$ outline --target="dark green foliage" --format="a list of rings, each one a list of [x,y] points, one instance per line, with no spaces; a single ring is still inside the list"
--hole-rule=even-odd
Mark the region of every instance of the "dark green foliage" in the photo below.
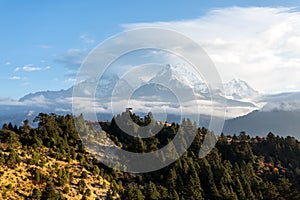
[[[157,189],[155,184],[154,183],[150,181],[150,182],[146,191],[146,193],[147,199],[152,200],[156,200],[160,199],[160,194]]]
[[[10,167],[12,168],[16,167],[17,164],[21,161],[19,155],[13,150],[11,150],[10,154],[7,156],[5,160],[6,160],[5,164]]]
[[[42,193],[41,199],[54,200],[63,200],[65,199],[61,194],[56,191],[52,183],[53,182],[47,182],[47,184],[43,192]]]
[[[6,187],[8,190],[12,189],[12,184],[11,183],[6,186]]]
[[[85,193],[86,196],[91,196],[91,190],[89,189],[87,189]]]
[[[70,190],[69,187],[65,187],[63,190],[63,193],[68,194]]]
[[[142,192],[141,190],[141,186],[138,185],[134,183],[132,184],[130,184],[125,191],[125,192],[122,197],[123,199],[130,200],[141,200],[145,199],[145,197]]]
[[[81,179],[78,183],[78,189],[81,194],[85,194],[84,193],[86,187],[86,184],[84,180]]]
[[[39,189],[35,188],[34,188],[32,192],[31,198],[35,200],[40,200],[42,195],[42,194]]]
[[[87,172],[85,171],[83,171],[81,175],[81,178],[86,179],[88,176]]]
[[[0,129],[0,143],[4,144],[3,147],[5,146],[8,150],[9,148],[11,149],[15,148],[19,146],[20,146],[19,137],[16,133],[10,130],[6,129],[2,129],[1,131]]]
[[[206,158],[198,159],[197,156],[203,139],[208,132],[206,128],[198,129],[198,134],[189,149],[188,154],[183,155],[178,161],[167,167],[156,172],[147,173],[140,176],[135,180],[135,184],[131,184],[125,187],[125,192],[121,195],[124,200],[138,196],[139,189],[147,199],[256,199],[292,199],[300,194],[299,168],[300,150],[300,143],[291,137],[287,137],[286,139],[277,137],[270,133],[266,139],[262,138],[251,138],[244,131],[238,136],[226,136],[222,134],[217,145]],[[113,120],[106,130],[111,138],[115,141],[121,142],[124,149],[136,152],[146,152],[156,150],[167,144],[175,135],[179,126],[174,124],[170,127],[165,127],[154,137],[145,139],[128,137],[117,127]],[[139,121],[139,117],[133,115],[132,117],[137,124],[143,125],[143,120]],[[193,124],[187,120],[183,123],[189,124]],[[153,144],[149,143],[154,141],[153,138],[158,140]],[[295,178],[295,170],[298,170],[298,174]],[[273,190],[267,190],[269,186]]]

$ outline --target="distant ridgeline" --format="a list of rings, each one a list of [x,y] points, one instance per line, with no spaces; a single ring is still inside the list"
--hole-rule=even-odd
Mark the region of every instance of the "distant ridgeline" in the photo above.
[[[4,124],[0,132],[0,199],[129,199],[179,199],[266,199],[300,199],[300,143],[294,138],[289,136],[285,138],[274,135],[270,133],[265,137],[249,137],[244,131],[238,135],[229,136],[221,135],[215,148],[203,159],[198,159],[198,153],[204,138],[209,131],[205,128],[197,128],[198,132],[187,152],[171,165],[157,171],[143,174],[131,174],[108,168],[86,151],[82,141],[86,137],[92,137],[99,142],[103,142],[103,137],[109,137],[117,145],[126,150],[134,152],[150,152],[161,148],[170,142],[178,131],[180,124],[174,123],[170,124],[166,123],[157,135],[145,139],[129,136],[120,129],[114,119],[110,122],[100,122],[102,129],[98,133],[102,136],[97,136],[95,132],[91,131],[91,127],[95,122],[85,121],[82,116],[75,117],[71,115],[61,116],[53,114],[48,115],[41,113],[34,119],[38,124],[37,128],[30,127],[28,119],[24,121],[24,125],[18,127],[11,124]],[[140,126],[145,126],[153,120],[151,114],[142,118],[130,112],[131,119]],[[86,135],[80,139],[73,120],[81,120],[80,129],[86,131]],[[192,123],[187,119],[184,123]]]

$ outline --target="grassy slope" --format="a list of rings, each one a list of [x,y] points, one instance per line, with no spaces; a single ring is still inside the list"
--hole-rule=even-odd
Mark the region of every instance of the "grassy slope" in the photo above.
[[[17,152],[20,155],[21,161],[14,169],[4,166],[0,167],[0,186],[3,192],[0,195],[0,199],[24,199],[28,196],[30,196],[34,188],[38,188],[42,191],[46,184],[45,182],[41,183],[35,183],[29,169],[34,168],[39,168],[43,174],[56,178],[58,176],[55,174],[51,175],[52,166],[54,166],[56,162],[60,168],[64,168],[73,173],[74,177],[71,182],[62,187],[56,187],[57,191],[62,191],[66,187],[70,188],[69,194],[62,194],[68,199],[81,199],[82,195],[79,192],[77,183],[81,179],[80,174],[81,176],[82,171],[87,171],[88,176],[85,180],[87,186],[91,191],[91,196],[88,197],[88,199],[95,199],[98,197],[104,197],[109,187],[109,182],[101,177],[95,176],[90,172],[83,168],[77,160],[70,160],[70,162],[56,160],[48,156],[47,153],[48,149],[45,147],[41,153],[42,157],[46,162],[43,167],[38,166],[29,164],[28,161],[33,156],[24,153],[26,152],[19,148]],[[105,181],[105,188],[100,187]],[[9,184],[11,184],[11,189],[9,189]]]

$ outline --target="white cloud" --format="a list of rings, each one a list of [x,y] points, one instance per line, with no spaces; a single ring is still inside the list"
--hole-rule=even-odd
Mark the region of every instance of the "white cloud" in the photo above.
[[[295,86],[292,90],[300,90],[300,23],[300,12],[290,8],[250,7],[234,7],[213,10],[203,16],[196,19],[188,20],[165,22],[139,23],[122,25],[126,29],[131,29],[147,27],[158,27],[177,31],[189,37],[200,44],[208,54],[214,62],[224,82],[226,82],[234,78],[240,78],[245,80],[257,89],[264,92],[269,93],[280,91],[289,91],[291,85]]]
[[[64,82],[69,83],[75,83],[76,79],[74,78],[69,78],[64,81]]]
[[[275,111],[273,110],[287,111],[291,111],[300,110],[300,101],[296,100],[288,102],[271,102],[266,104],[261,110],[262,112]]]
[[[82,39],[84,43],[88,44],[92,44],[96,41],[92,39],[86,34],[82,34],[81,36],[80,34],[80,39]]]
[[[24,66],[21,68],[25,71],[30,72],[35,71],[39,71],[43,69],[39,67],[34,67],[34,65],[33,64],[29,64]]]
[[[22,78],[18,76],[13,76],[9,79],[12,80],[20,80]]]
[[[33,110],[29,110],[27,114],[28,117],[30,117],[34,115],[35,113],[35,111]]]
[[[20,70],[21,68],[20,67],[16,67],[14,71],[16,72]]]
[[[10,98],[0,97],[0,106],[19,106],[23,105],[23,103],[16,100]]]
[[[47,66],[43,68],[41,67],[36,67],[32,64],[29,64],[24,66],[23,65],[22,70],[28,72],[36,71],[47,70],[51,68],[50,66]],[[15,70],[16,72],[17,67]],[[18,68],[17,72],[19,70]]]
[[[11,65],[11,62],[7,61],[6,63],[5,61],[5,65]]]
[[[0,97],[0,106],[24,106],[28,107],[29,106],[46,107],[52,104],[54,102],[50,102],[50,100],[45,98],[43,95],[39,95],[41,96],[32,97],[34,98],[28,100],[22,101],[15,100],[10,98]]]

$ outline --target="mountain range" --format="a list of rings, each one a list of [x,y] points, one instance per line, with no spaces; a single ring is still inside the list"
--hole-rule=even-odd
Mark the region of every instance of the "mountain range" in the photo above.
[[[120,78],[116,75],[105,76],[99,80],[85,80],[75,86],[83,92],[77,97],[73,94],[74,85],[66,90],[54,91],[44,91],[28,94],[18,100],[14,100],[0,99],[0,123],[12,122],[19,125],[25,118],[31,119],[40,112],[64,114],[72,112],[72,99],[80,97],[94,92],[90,91],[91,85],[97,84],[97,88],[95,94],[95,99],[86,99],[82,102],[84,111],[89,108],[84,107],[85,101],[95,101],[95,109],[100,120],[109,120],[113,116],[111,106],[111,100],[115,101],[115,111],[120,112],[124,111],[126,106],[133,107],[135,113],[144,113],[149,111],[153,112],[158,120],[178,120],[181,106],[185,106],[185,111],[191,114],[202,114],[202,121],[200,125],[208,125],[209,115],[213,107],[217,109],[216,105],[221,102],[211,102],[211,95],[205,82],[200,80],[194,73],[181,66],[174,66],[168,65],[163,67],[147,80],[124,77]],[[297,122],[300,117],[300,92],[283,93],[275,94],[263,94],[254,89],[246,82],[240,79],[235,79],[223,84],[224,92],[219,91],[215,92],[215,96],[226,99],[226,120],[224,128],[224,133],[238,133],[242,131],[257,135],[265,134],[271,131],[277,134],[290,135],[296,136],[300,127]],[[129,102],[123,102],[129,93],[131,98]],[[194,108],[198,104],[198,110]]]

